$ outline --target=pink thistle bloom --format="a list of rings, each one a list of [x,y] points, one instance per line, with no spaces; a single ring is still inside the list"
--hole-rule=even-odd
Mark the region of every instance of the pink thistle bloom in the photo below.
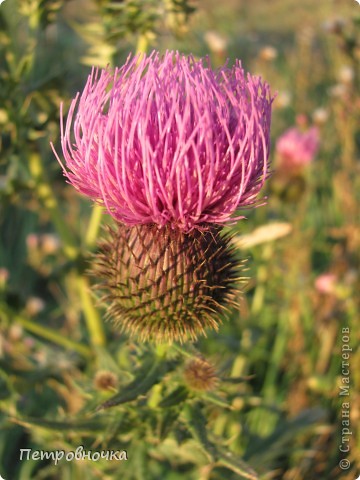
[[[124,65],[112,72],[108,69],[99,71],[93,68],[83,91],[72,101],[66,122],[61,121],[61,144],[65,163],[55,153],[68,180],[77,190],[103,205],[116,220],[126,225],[155,224],[159,226],[170,225],[184,231],[189,231],[207,224],[224,224],[244,217],[232,215],[238,208],[254,205],[268,173],[269,137],[272,99],[268,85],[259,78],[244,73],[238,60],[230,70],[226,65],[216,71],[212,70],[208,59],[196,61],[193,57],[169,51],[162,57],[155,51],[148,56],[129,57]]]
[[[292,127],[284,132],[279,138],[276,144],[276,152],[278,156],[280,165],[292,169],[300,168],[312,162],[319,148],[319,132],[317,127],[313,127],[303,132],[296,127]]]
[[[315,280],[315,287],[318,292],[325,294],[332,294],[335,292],[336,288],[337,277],[335,274],[331,273],[326,273],[319,275]]]

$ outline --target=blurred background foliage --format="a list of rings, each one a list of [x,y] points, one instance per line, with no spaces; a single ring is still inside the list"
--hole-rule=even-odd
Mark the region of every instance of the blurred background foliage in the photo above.
[[[0,474],[6,479],[218,479],[247,478],[297,480],[338,479],[353,480],[360,472],[360,387],[359,268],[360,236],[359,216],[360,177],[360,6],[353,1],[237,0],[54,0],[7,0],[0,5],[0,150]],[[105,308],[94,304],[85,272],[99,233],[99,221],[106,225],[110,220],[67,186],[48,143],[59,143],[59,102],[64,101],[64,112],[86,79],[91,66],[122,65],[129,52],[174,49],[200,56],[209,54],[214,67],[241,57],[246,69],[265,78],[277,93],[273,115],[272,144],[288,127],[318,125],[322,145],[316,159],[295,177],[287,178],[277,173],[275,148],[272,153],[275,172],[268,182],[268,205],[246,213],[248,218],[234,227],[242,258],[248,258],[248,281],[239,311],[215,333],[193,345],[156,347],[127,339],[104,321]],[[87,450],[127,450],[128,461],[61,461],[56,465],[48,459],[20,461],[20,449],[73,451],[81,444]],[[350,397],[350,452],[345,454],[338,450],[342,440],[341,351],[344,328],[350,330]],[[346,456],[351,468],[341,471],[338,463]]]

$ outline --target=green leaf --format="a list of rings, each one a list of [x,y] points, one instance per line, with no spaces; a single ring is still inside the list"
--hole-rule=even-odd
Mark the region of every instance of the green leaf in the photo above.
[[[136,400],[139,396],[147,393],[165,374],[170,369],[170,364],[163,361],[156,361],[150,368],[150,362],[146,362],[144,366],[140,369],[132,382],[125,387],[117,394],[97,407],[96,411]]]
[[[183,413],[186,423],[186,425],[193,438],[198,441],[208,456],[210,461],[213,461],[216,456],[216,450],[214,445],[209,441],[206,426],[206,419],[202,413],[200,406],[197,404],[193,405],[186,405],[183,411]]]
[[[253,458],[263,466],[272,464],[273,459],[284,453],[284,447],[290,444],[293,439],[298,435],[300,431],[314,424],[319,421],[324,420],[325,413],[323,409],[319,408],[314,408],[301,412],[296,418],[286,421],[281,421],[273,433],[265,438],[255,439],[249,442],[250,447],[246,453],[245,458],[249,459]]]
[[[219,407],[231,410],[233,409],[233,407],[216,394],[207,392],[209,393],[203,393],[201,396],[202,400],[203,400],[218,406]]]
[[[27,428],[32,428],[32,429],[37,427],[44,428],[48,430],[63,431],[101,431],[105,430],[109,420],[103,417],[95,419],[94,418],[76,421],[57,421],[31,417],[15,417],[9,419],[17,424],[21,425]]]
[[[238,377],[221,377],[221,382],[226,383],[234,384],[245,383],[254,378],[256,376],[254,375],[248,375],[250,376]]]
[[[231,452],[221,448],[218,448],[217,452],[218,454],[218,458],[217,465],[222,466],[231,470],[246,479],[252,480],[256,480],[259,478],[257,474],[248,464],[238,457]]]
[[[180,386],[174,390],[159,403],[159,407],[166,408],[171,407],[179,404],[185,401],[188,396],[189,392],[187,388],[183,386]]]
[[[217,465],[227,468],[247,479],[254,480],[258,479],[258,476],[254,470],[241,459],[231,452],[209,440],[206,426],[206,419],[202,413],[200,405],[186,406],[183,413],[186,420],[187,427],[194,439],[198,441],[207,454],[210,461],[215,461]]]
[[[173,427],[179,416],[179,410],[174,408],[170,408],[165,411],[160,419],[159,430],[159,436],[161,440],[164,440],[168,435],[171,431]]]

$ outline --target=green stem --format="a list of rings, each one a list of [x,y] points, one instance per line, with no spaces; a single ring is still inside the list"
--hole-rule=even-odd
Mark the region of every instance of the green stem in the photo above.
[[[102,218],[103,210],[102,206],[95,204],[93,208],[88,226],[85,239],[85,245],[90,248],[94,246],[98,237],[98,233]]]
[[[2,311],[6,313],[9,318],[13,318],[14,321],[18,323],[26,330],[30,332],[67,349],[75,351],[82,356],[87,358],[92,356],[91,349],[84,345],[74,341],[68,338],[63,336],[56,331],[43,326],[32,321],[20,315],[13,312],[7,307],[2,305]]]
[[[91,342],[94,347],[101,347],[105,345],[106,339],[101,319],[97,310],[94,306],[91,296],[90,287],[87,278],[83,276],[79,276],[76,280],[86,321],[88,331],[90,336]]]
[[[193,359],[195,357],[199,355],[199,353],[196,349],[192,344],[188,344],[187,346],[183,346],[179,344],[175,343],[173,345],[172,343],[172,348],[179,353],[184,356],[184,357]]]
[[[102,322],[97,310],[95,308],[91,296],[89,284],[87,278],[83,277],[78,277],[77,282],[85,318],[90,336],[92,345],[95,347],[103,347],[106,343],[106,337],[104,331]],[[103,211],[102,207],[99,205],[94,205],[85,238],[85,243],[87,247],[91,248],[95,245],[98,235],[98,233],[101,222]]]
[[[268,276],[267,268],[265,267],[265,263],[271,259],[273,252],[273,247],[271,243],[268,243],[263,246],[263,250],[261,260],[262,263],[259,265],[257,275],[257,284],[253,298],[251,308],[251,312],[254,316],[258,314],[262,311],[266,290],[266,283],[268,280],[267,276]]]
[[[145,53],[146,53],[148,46],[148,39],[146,35],[147,34],[140,34],[137,41],[136,52],[136,54]]]
[[[162,343],[164,344],[157,344],[154,349],[157,358],[162,359],[166,358],[168,352],[171,347],[169,344],[168,344]]]
[[[83,277],[79,277],[77,281],[81,300],[87,326],[90,336],[92,345],[95,347],[101,347],[105,346],[106,338],[103,327],[103,324],[97,310],[95,308],[91,296],[89,284],[87,278]],[[103,208],[99,205],[94,205],[85,238],[85,245],[91,249],[95,244],[97,239],[103,213]]]

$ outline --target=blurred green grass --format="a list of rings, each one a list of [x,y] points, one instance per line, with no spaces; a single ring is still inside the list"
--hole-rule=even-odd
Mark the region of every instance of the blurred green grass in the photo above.
[[[0,474],[6,479],[122,478],[127,479],[241,479],[239,458],[243,458],[265,480],[355,479],[360,469],[359,401],[359,255],[360,247],[359,204],[360,110],[359,69],[360,57],[359,6],[353,1],[257,1],[193,2],[198,10],[187,19],[180,13],[173,17],[160,8],[170,3],[146,2],[31,2],[6,0],[0,7],[1,82],[0,99],[1,147],[0,174],[0,371]],[[291,200],[280,196],[269,179],[267,205],[245,213],[248,218],[233,228],[239,235],[251,234],[257,227],[277,221],[292,225],[289,235],[240,251],[248,260],[248,282],[239,312],[216,333],[198,341],[194,348],[172,349],[165,353],[126,339],[105,322],[106,345],[96,345],[90,333],[78,285],[90,247],[84,242],[91,214],[91,205],[66,185],[48,143],[59,137],[59,104],[62,99],[67,106],[89,72],[89,64],[121,64],[129,51],[135,51],[139,37],[161,50],[174,48],[200,56],[210,53],[214,65],[240,57],[248,71],[261,74],[279,94],[274,105],[272,142],[303,113],[311,124],[319,107],[328,114],[321,126],[321,151],[304,176],[304,188]],[[340,397],[342,328],[350,328],[351,358],[350,415],[351,429],[350,470],[340,471],[341,404],[344,399]],[[91,450],[128,450],[128,462],[79,462],[19,461],[19,448],[72,451],[80,444]],[[215,365],[222,381],[212,394],[190,392],[185,400],[180,394],[184,385],[183,367],[197,351]],[[61,217],[82,252],[79,258],[71,258],[63,251],[54,220],[41,193],[43,177],[36,179],[30,167],[30,158],[41,159],[46,178],[59,203]],[[96,407],[118,391],[134,397],[132,401],[95,414]],[[337,278],[334,290],[324,295],[315,288],[316,277],[329,271]],[[111,371],[116,377],[115,390],[103,391],[94,382],[97,372]],[[355,79],[347,83],[341,80],[341,68],[351,66]],[[226,447],[233,455],[230,468],[224,461],[221,449]],[[149,378],[146,373],[160,357],[163,365]],[[267,58],[263,49],[270,46],[275,49],[275,58]],[[205,34],[215,30],[221,49]],[[170,398],[171,407],[161,407],[161,400]],[[98,308],[103,319],[104,307]]]

